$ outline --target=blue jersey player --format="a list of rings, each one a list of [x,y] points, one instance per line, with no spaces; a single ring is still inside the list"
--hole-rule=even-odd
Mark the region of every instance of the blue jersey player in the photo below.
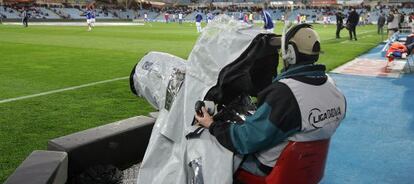
[[[262,13],[263,13],[262,17],[263,16],[264,25],[264,29],[269,32],[273,33],[274,31],[274,26],[270,13],[266,11],[263,9]]]
[[[92,29],[93,26],[94,28],[95,18],[95,14],[93,10],[88,8],[88,9],[85,14],[87,21],[88,27],[88,31],[91,31]]]
[[[199,34],[202,30],[201,26],[201,22],[203,19],[202,15],[199,13],[197,13],[195,18],[196,22],[197,31]]]

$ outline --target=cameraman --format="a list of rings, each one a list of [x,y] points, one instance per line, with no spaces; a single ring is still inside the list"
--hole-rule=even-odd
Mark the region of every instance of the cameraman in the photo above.
[[[345,118],[346,106],[345,97],[336,87],[333,83],[332,79],[326,75],[324,65],[315,64],[319,57],[320,49],[320,41],[318,35],[309,24],[300,24],[290,29],[286,34],[285,45],[286,52],[284,57],[284,67],[283,71],[275,81],[258,94],[258,110],[251,116],[246,118],[243,124],[238,124],[221,121],[214,121],[212,116],[209,115],[205,107],[202,108],[203,115],[196,114],[195,118],[201,125],[209,129],[210,133],[215,136],[222,145],[231,151],[237,154],[245,155],[245,158],[240,167],[245,170],[255,175],[264,176],[269,174],[275,165],[280,154],[287,144],[289,140],[301,142],[328,139],[332,136],[339,124]]]

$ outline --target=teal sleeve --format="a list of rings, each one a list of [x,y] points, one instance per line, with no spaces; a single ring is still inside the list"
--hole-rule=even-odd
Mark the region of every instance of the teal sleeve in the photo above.
[[[231,124],[229,128],[230,134],[231,139],[235,150],[240,154],[249,154],[254,153],[258,151],[267,149],[275,146],[280,143],[284,140],[290,135],[297,131],[296,129],[288,132],[283,132],[277,127],[275,122],[271,122],[269,119],[272,109],[267,103],[263,103],[254,114],[246,119],[245,123],[241,124]]]

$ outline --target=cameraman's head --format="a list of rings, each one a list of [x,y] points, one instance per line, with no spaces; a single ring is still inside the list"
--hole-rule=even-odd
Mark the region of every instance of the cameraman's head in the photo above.
[[[285,70],[292,66],[312,64],[318,61],[321,50],[320,43],[319,35],[314,31],[311,25],[307,24],[301,24],[294,26],[287,31],[285,36],[284,45],[285,53],[283,53],[283,58]]]

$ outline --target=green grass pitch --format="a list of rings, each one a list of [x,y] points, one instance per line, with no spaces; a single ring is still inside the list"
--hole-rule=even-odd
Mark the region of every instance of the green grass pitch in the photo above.
[[[35,94],[53,90],[121,77],[128,76],[132,68],[143,55],[150,51],[159,51],[171,53],[186,59],[197,38],[196,27],[192,24],[171,24],[153,23],[143,26],[119,27],[97,27],[91,32],[87,32],[86,27],[44,26],[32,26],[25,28],[18,26],[12,26],[0,25],[0,100]],[[144,115],[153,110],[144,99],[137,98],[130,93],[128,80],[126,79],[69,91],[0,104],[0,184],[4,181],[14,170],[34,149],[46,149],[47,140],[137,115]],[[362,26],[357,28],[359,41],[348,41],[348,33],[343,29],[342,39],[335,39],[335,26],[315,25],[315,29],[319,32],[322,42],[322,48],[325,52],[320,59],[330,70],[344,63],[369,50],[380,42],[381,37],[377,35],[375,26]],[[280,34],[282,26],[278,24],[275,32]]]

